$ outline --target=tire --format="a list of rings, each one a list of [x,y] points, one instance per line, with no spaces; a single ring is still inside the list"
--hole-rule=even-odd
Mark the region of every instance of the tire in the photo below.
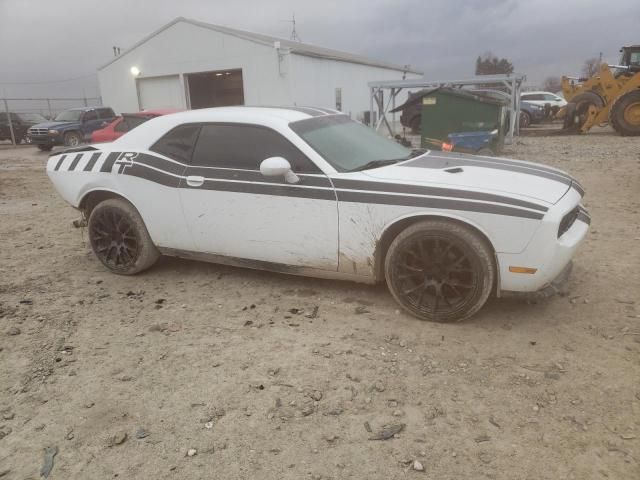
[[[410,126],[412,133],[417,134],[421,133],[421,122],[422,120],[420,115],[417,115],[412,118],[410,122]]]
[[[51,151],[53,147],[52,145],[44,145],[38,144],[37,146],[39,150],[44,151]]]
[[[531,124],[531,116],[528,112],[522,111],[520,113],[520,127],[522,128],[526,128],[530,126]]]
[[[636,136],[640,135],[640,89],[630,91],[618,97],[614,102],[611,108],[609,121],[612,126],[620,135],[627,136]]]
[[[604,108],[604,101],[599,95],[590,91],[586,91],[574,96],[569,104],[573,104],[575,107],[575,112],[572,116],[571,121],[572,124],[570,128],[578,130],[587,122],[589,108],[592,104],[598,109]],[[567,116],[564,123],[568,120]],[[567,114],[569,113],[569,109],[567,109]]]
[[[394,239],[388,250],[385,261],[385,274],[388,287],[392,295],[402,308],[422,320],[441,322],[453,322],[467,319],[476,313],[486,302],[493,288],[496,277],[496,268],[492,248],[484,238],[467,226],[446,220],[428,220],[415,223],[404,230]]]
[[[74,131],[73,132],[69,132],[64,135],[64,142],[65,146],[74,147],[78,146],[82,143],[82,139],[79,133]]]
[[[493,156],[495,155],[494,151],[490,148],[486,147],[483,147],[474,153],[475,155],[480,156]]]
[[[100,202],[91,212],[88,223],[89,237],[92,249],[103,265],[113,273],[124,275],[133,275],[149,268],[156,262],[160,255],[152,240],[140,215],[132,204],[122,198],[112,198]]]

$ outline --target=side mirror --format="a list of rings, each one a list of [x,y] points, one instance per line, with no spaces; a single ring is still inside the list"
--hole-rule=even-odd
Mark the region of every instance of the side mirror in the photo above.
[[[285,159],[281,157],[271,157],[262,161],[260,165],[260,173],[266,177],[284,177],[285,181],[288,183],[294,184],[299,182],[300,178],[292,171],[290,163]]]

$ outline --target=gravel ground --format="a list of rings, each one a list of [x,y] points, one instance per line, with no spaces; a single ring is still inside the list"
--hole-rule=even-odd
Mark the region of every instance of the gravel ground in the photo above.
[[[51,468],[49,479],[175,479],[198,478],[245,479],[420,479],[640,479],[640,138],[623,138],[601,129],[585,136],[524,138],[505,152],[507,156],[542,161],[576,174],[588,191],[585,201],[593,217],[592,230],[577,256],[568,294],[538,304],[495,298],[469,322],[451,325],[424,323],[400,312],[385,288],[286,276],[167,258],[142,275],[127,278],[107,273],[89,250],[85,233],[70,224],[79,215],[54,192],[43,170],[47,156],[30,147],[0,148],[0,479],[36,479]],[[400,431],[388,440],[371,440],[395,433],[382,427],[395,425]]]

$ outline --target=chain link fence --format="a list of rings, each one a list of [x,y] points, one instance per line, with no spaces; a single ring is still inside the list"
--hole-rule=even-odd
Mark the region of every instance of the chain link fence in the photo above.
[[[81,98],[0,98],[0,142],[10,142],[15,145],[28,142],[27,133],[28,128],[35,124],[53,120],[60,112],[72,108],[98,106],[102,106],[101,97],[85,97]]]

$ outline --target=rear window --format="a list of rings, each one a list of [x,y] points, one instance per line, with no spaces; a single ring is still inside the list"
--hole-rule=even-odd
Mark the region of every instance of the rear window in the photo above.
[[[177,161],[184,163],[190,162],[196,140],[198,136],[201,127],[197,124],[187,124],[176,127],[167,133],[152,146],[149,150],[159,153]]]

